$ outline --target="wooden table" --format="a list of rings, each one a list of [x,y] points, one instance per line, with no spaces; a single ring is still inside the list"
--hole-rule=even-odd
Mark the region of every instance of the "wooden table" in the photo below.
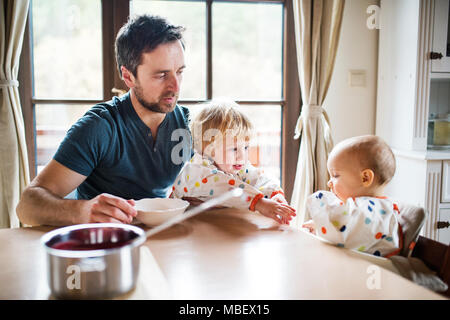
[[[221,209],[203,213],[156,235],[144,244],[152,252],[145,260],[147,264],[141,265],[140,283],[133,298],[164,299],[168,298],[181,299],[371,299],[442,299],[443,297],[413,283],[390,271],[376,266],[350,251],[327,244],[306,233],[285,226],[281,226],[258,214],[230,209]],[[49,227],[28,228],[0,230],[0,299],[51,299],[46,281],[45,255],[38,240],[46,232],[53,229]],[[153,288],[153,292],[142,293],[142,286]],[[373,277],[379,275],[379,287],[373,285]]]

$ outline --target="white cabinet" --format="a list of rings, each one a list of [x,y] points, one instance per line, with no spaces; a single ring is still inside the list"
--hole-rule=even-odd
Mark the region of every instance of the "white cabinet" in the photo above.
[[[450,221],[450,204],[448,192],[450,183],[450,160],[445,160],[438,158],[443,155],[436,152],[430,152],[426,153],[410,151],[404,151],[393,149],[396,159],[397,169],[394,177],[385,190],[386,194],[397,201],[422,207],[426,209],[427,217],[422,233],[425,237],[448,244],[450,239],[450,227],[447,226]],[[450,152],[445,154],[446,159],[450,159]]]
[[[450,203],[450,161],[443,161],[443,166],[442,185],[442,189],[441,202],[444,203]]]
[[[450,0],[434,0],[434,7],[433,40],[432,51],[436,56],[436,58],[432,60],[432,72],[450,72],[450,27],[449,23],[450,11]]]
[[[445,244],[450,244],[450,228],[447,224],[450,220],[450,208],[440,208],[439,213],[439,224],[443,224],[439,230],[438,235],[438,241]]]
[[[432,151],[427,149],[429,112],[440,113],[448,113],[448,105],[440,98],[447,97],[449,101],[447,78],[450,79],[450,57],[447,57],[447,45],[450,41],[449,20],[450,0],[381,0],[381,27],[379,32],[378,80],[376,134],[383,138],[393,149],[397,160],[397,171],[385,194],[396,200],[424,207],[429,215],[421,234],[431,239],[448,243],[450,235],[450,228],[438,228],[438,222],[450,222],[450,151]],[[443,55],[442,59],[436,60],[431,59],[430,52],[439,52]],[[434,97],[429,94],[435,91],[444,91]],[[441,80],[432,82],[435,77]]]

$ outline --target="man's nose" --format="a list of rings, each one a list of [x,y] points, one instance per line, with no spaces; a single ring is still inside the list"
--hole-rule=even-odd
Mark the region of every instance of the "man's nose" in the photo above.
[[[180,86],[181,78],[179,78],[177,74],[176,74],[171,77],[169,85],[169,89],[170,89],[174,92],[179,92]]]

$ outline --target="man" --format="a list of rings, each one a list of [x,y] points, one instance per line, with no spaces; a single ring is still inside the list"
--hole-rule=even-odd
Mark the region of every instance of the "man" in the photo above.
[[[159,17],[145,15],[131,19],[120,30],[116,39],[116,58],[121,77],[130,89],[128,93],[121,97],[95,106],[82,117],[68,132],[53,158],[23,193],[17,208],[17,214],[22,223],[29,225],[65,225],[98,222],[130,223],[136,214],[133,199],[152,197],[165,197],[174,180],[183,166],[183,161],[173,161],[173,150],[180,142],[173,139],[173,133],[178,129],[188,130],[188,109],[176,105],[185,66],[182,38],[182,28],[171,25],[165,20]],[[77,200],[63,199],[75,188],[77,196]],[[190,153],[190,140],[186,139],[189,146],[180,152]]]

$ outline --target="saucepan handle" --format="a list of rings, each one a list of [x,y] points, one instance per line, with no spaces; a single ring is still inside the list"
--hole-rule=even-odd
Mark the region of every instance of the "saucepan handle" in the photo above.
[[[145,235],[147,238],[168,228],[175,224],[179,223],[196,215],[210,208],[221,204],[231,198],[238,197],[242,196],[243,192],[242,188],[236,188],[227,192],[222,195],[209,200],[196,207],[193,208],[183,213],[176,216],[160,225],[146,232]]]

